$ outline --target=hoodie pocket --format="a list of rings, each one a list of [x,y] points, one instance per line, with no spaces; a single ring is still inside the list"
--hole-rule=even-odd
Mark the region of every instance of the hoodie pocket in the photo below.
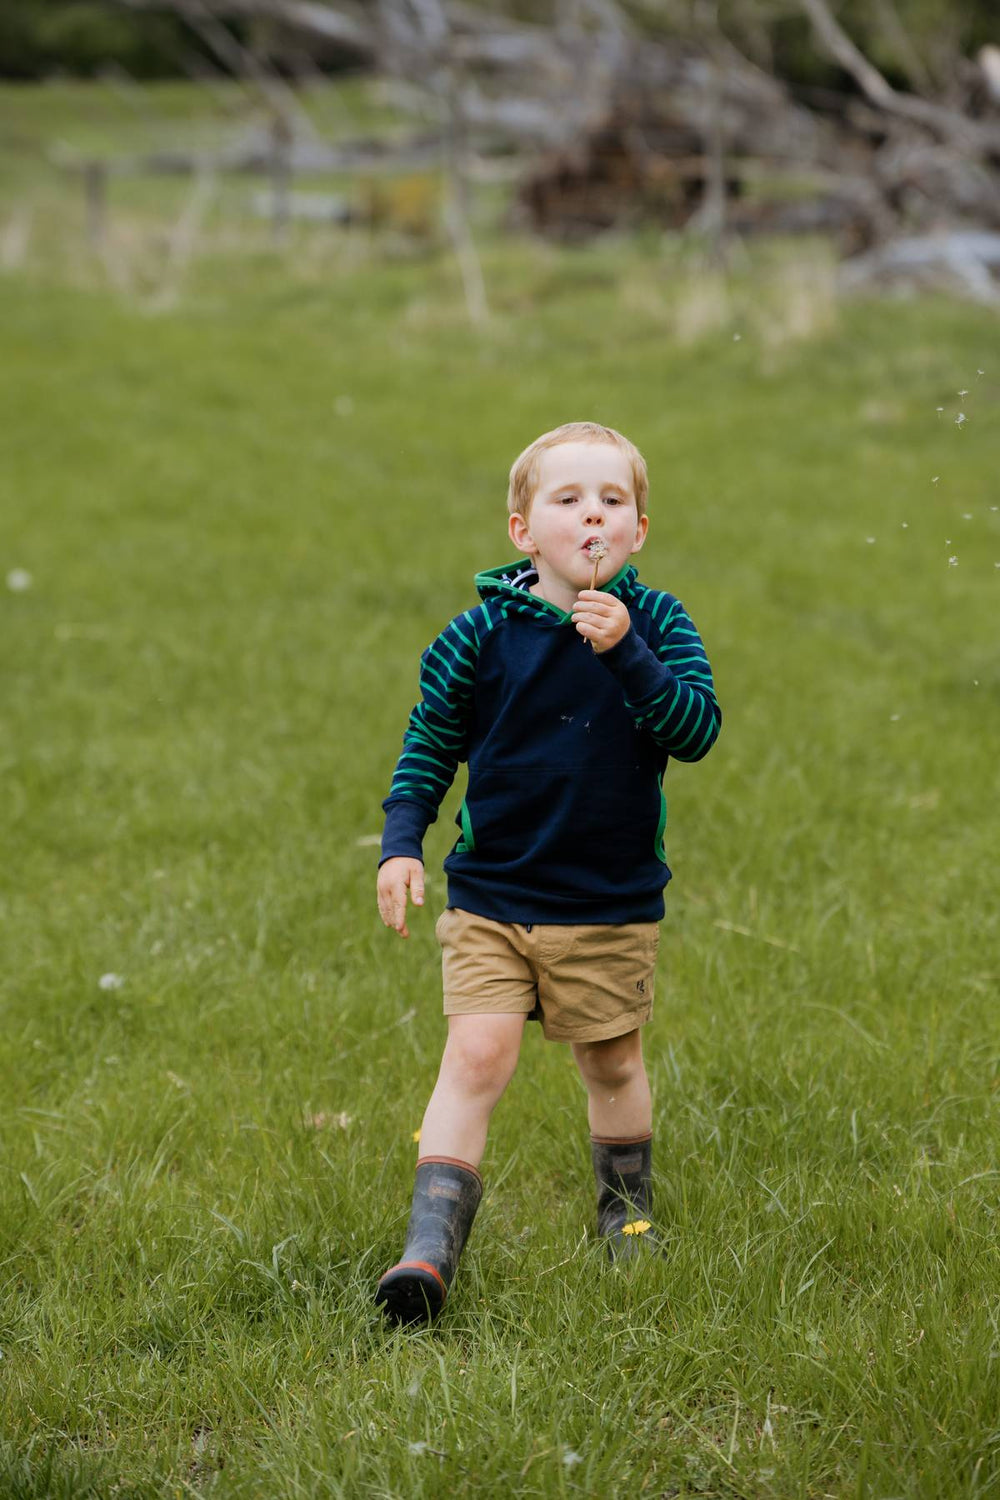
[[[666,807],[657,779],[637,773],[635,766],[573,770],[552,767],[480,768],[456,819],[462,833],[449,858],[469,856],[507,874],[531,871],[569,889],[596,880],[610,889],[632,886],[638,870],[663,867],[662,841]]]

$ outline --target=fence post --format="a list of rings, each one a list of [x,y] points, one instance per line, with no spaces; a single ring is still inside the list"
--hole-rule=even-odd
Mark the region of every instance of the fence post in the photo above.
[[[88,242],[93,250],[102,250],[105,245],[107,225],[107,168],[105,163],[99,160],[92,160],[84,163],[83,174],[86,211],[86,230]]]
[[[283,113],[276,111],[271,120],[271,146],[270,169],[272,192],[272,241],[277,247],[287,243],[290,216],[291,156],[293,133],[290,123]]]

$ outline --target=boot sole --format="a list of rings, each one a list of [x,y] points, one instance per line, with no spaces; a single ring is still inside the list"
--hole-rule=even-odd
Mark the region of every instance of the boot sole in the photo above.
[[[384,1275],[379,1282],[375,1298],[376,1305],[381,1306],[390,1321],[405,1325],[429,1323],[438,1316],[446,1300],[447,1289],[439,1273],[429,1264],[422,1262],[402,1262]]]
[[[619,1233],[604,1237],[605,1250],[608,1261],[615,1264],[648,1264],[667,1258],[667,1249],[657,1237],[651,1234],[635,1237],[627,1237]]]

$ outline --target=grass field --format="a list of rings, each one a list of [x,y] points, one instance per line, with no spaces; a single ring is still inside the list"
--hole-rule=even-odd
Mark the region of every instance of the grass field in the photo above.
[[[1000,1492],[1000,1104],[998,807],[1000,532],[997,326],[979,311],[941,302],[832,307],[808,337],[792,337],[789,280],[773,266],[746,273],[684,339],[677,320],[698,289],[655,247],[610,243],[574,254],[494,243],[483,253],[494,323],[474,335],[447,256],[294,279],[275,257],[205,260],[176,308],[155,316],[107,292],[77,290],[26,271],[0,279],[2,431],[0,572],[4,679],[0,1130],[0,1495],[13,1497],[808,1496],[980,1496]],[[564,1050],[531,1036],[486,1148],[486,1195],[445,1317],[431,1333],[386,1334],[370,1307],[374,1283],[402,1243],[418,1126],[443,1039],[434,926],[460,785],[428,838],[429,901],[408,944],[383,930],[374,907],[375,836],[425,644],[472,597],[472,572],[505,560],[504,483],[511,457],[539,430],[580,415],[623,427],[648,455],[652,524],[641,576],[682,596],[707,642],[726,719],[709,760],[669,769],[671,885],[647,1055],[656,1103],[657,1218],[671,1249],[662,1266],[609,1271],[588,1239],[594,1209],[583,1090]]]

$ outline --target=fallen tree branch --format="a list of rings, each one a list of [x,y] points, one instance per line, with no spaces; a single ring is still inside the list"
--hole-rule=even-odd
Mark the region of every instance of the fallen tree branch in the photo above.
[[[994,273],[1000,273],[1000,234],[969,232],[902,238],[845,262],[839,271],[840,286],[847,291],[860,291],[881,283],[901,283],[924,287],[945,285],[956,287],[974,300],[992,306],[1000,306],[1000,285],[994,278]]]
[[[915,95],[898,92],[860,50],[835,19],[825,0],[800,0],[800,4],[812,23],[818,38],[832,58],[853,77],[867,97],[881,109],[920,125],[962,150],[978,156],[1000,154],[1000,127],[974,120],[958,112]]]

